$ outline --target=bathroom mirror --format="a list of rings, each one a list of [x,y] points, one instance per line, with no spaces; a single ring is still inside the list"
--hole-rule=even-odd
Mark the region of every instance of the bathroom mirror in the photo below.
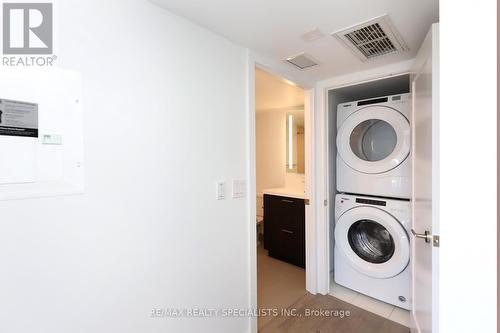
[[[286,158],[287,158],[286,168],[287,172],[294,173],[305,173],[305,158],[304,117],[304,113],[301,109],[301,111],[288,112],[286,116],[286,133],[287,141],[286,139],[287,146],[286,150],[287,154]]]

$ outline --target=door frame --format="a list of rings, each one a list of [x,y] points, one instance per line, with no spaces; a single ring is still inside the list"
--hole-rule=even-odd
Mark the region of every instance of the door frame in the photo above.
[[[332,217],[330,213],[330,205],[334,205],[336,202],[330,202],[330,182],[331,178],[329,174],[329,120],[328,111],[329,103],[328,99],[329,91],[350,86],[379,80],[393,76],[409,74],[413,63],[413,59],[410,60],[347,75],[334,77],[330,79],[318,82],[316,85],[316,99],[315,103],[316,107],[314,114],[314,140],[315,144],[314,187],[316,200],[314,202],[315,220],[315,248],[316,258],[315,279],[316,292],[324,295],[330,292],[332,270],[331,263],[333,259],[333,254],[330,250],[331,235],[332,229],[329,222]]]
[[[328,92],[331,90],[362,83],[379,80],[392,76],[409,74],[413,59],[365,71],[337,77],[317,82],[308,77],[307,72],[299,72],[285,63],[271,59],[247,49],[247,67],[246,71],[247,83],[247,161],[248,195],[247,202],[249,237],[248,247],[249,251],[249,308],[257,309],[257,258],[256,235],[256,164],[255,101],[255,67],[260,68],[295,83],[306,91],[305,112],[305,118],[307,123],[305,144],[308,148],[306,154],[306,196],[310,201],[310,205],[306,207],[306,290],[312,294],[328,294],[330,290],[331,274],[330,259],[333,255],[330,251],[330,221],[329,205],[335,202],[329,203],[328,144],[329,133],[328,128]],[[250,332],[256,333],[258,328],[256,316],[250,318]]]
[[[314,138],[312,134],[314,129],[315,97],[315,86],[314,81],[308,78],[307,72],[299,72],[285,63],[268,58],[252,51],[247,49],[247,67],[246,71],[247,83],[247,162],[248,195],[247,202],[249,237],[248,247],[249,251],[249,279],[250,309],[257,309],[257,259],[256,222],[256,133],[255,84],[255,67],[259,68],[288,80],[305,90],[304,112],[305,124],[305,145],[306,149],[305,162],[305,197],[310,200],[310,205],[306,207],[306,290],[313,294],[317,294],[316,247],[316,223],[314,211],[315,193],[315,183],[314,174],[315,164]],[[250,332],[258,333],[257,317],[250,317]]]

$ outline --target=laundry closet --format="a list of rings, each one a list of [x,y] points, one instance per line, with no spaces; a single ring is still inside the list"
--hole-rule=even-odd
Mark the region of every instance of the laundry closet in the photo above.
[[[395,307],[409,318],[407,310],[411,310],[412,299],[410,265],[411,205],[411,136],[412,98],[410,90],[410,74],[406,73],[328,90],[328,165],[329,219],[329,241],[331,294],[338,297],[351,292],[353,298],[360,295],[366,296],[386,307]]]

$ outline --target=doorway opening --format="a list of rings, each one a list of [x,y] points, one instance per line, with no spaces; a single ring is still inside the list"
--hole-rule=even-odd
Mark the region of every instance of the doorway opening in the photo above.
[[[259,68],[255,68],[255,153],[256,187],[257,301],[257,308],[262,309],[286,309],[306,293],[306,256],[305,213],[306,153],[305,90],[290,81]],[[260,330],[274,317],[271,315],[258,317],[258,329]]]

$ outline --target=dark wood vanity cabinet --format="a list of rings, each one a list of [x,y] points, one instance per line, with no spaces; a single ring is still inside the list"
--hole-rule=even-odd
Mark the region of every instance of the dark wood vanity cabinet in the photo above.
[[[269,252],[269,256],[301,267],[305,268],[305,208],[303,199],[291,198],[287,197],[264,194],[264,246]]]

